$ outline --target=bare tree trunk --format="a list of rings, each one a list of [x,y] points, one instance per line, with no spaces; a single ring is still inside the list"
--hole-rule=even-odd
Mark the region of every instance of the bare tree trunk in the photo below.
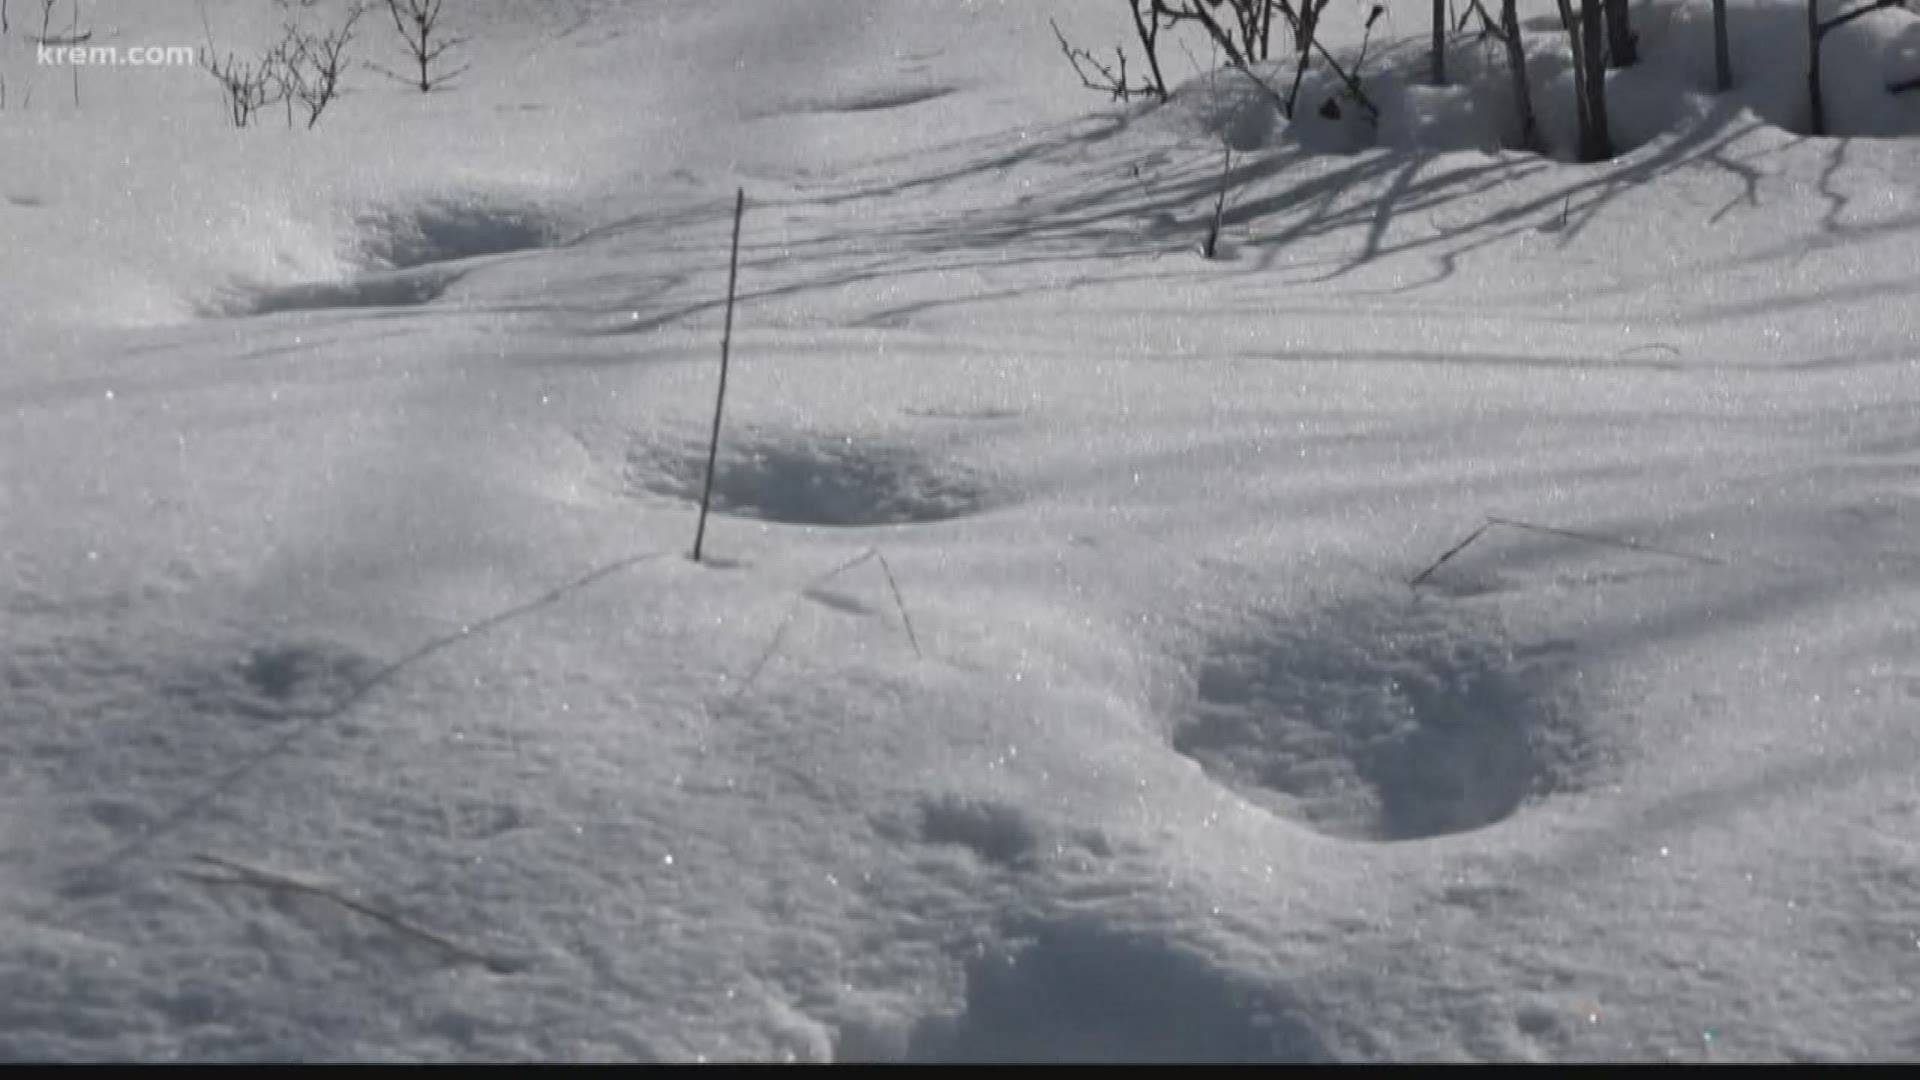
[[[1532,105],[1524,51],[1517,11],[1517,0],[1502,0],[1501,21],[1512,81],[1515,107],[1520,126],[1521,150],[1538,150],[1536,121]]]
[[[1729,91],[1732,86],[1732,80],[1727,22],[1726,0],[1712,0],[1716,89],[1720,92]]]
[[[1586,126],[1582,138],[1581,159],[1590,162],[1606,160],[1613,156],[1605,96],[1605,19],[1600,0],[1585,0],[1580,15],[1579,66],[1585,72],[1584,87]]]
[[[1588,97],[1579,23],[1569,0],[1556,0],[1562,25],[1568,35],[1573,59],[1572,67],[1576,102],[1576,115],[1579,145],[1583,156],[1590,139],[1589,131],[1592,121],[1588,111]]]
[[[1808,74],[1811,135],[1824,136],[1827,130],[1821,74],[1821,48],[1826,34],[1883,9],[1904,6],[1909,0],[1871,0],[1824,21],[1820,18],[1818,0],[1806,0],[1809,54]],[[1913,86],[1911,82],[1888,87],[1890,92],[1903,92]]]
[[[1610,66],[1616,68],[1631,66],[1637,62],[1637,36],[1632,30],[1628,0],[1604,0],[1604,11],[1607,29]]]
[[[1220,178],[1215,210],[1209,231],[1203,240],[1202,251],[1203,257],[1210,260],[1214,258],[1218,250],[1218,241],[1223,222],[1224,202],[1231,171],[1231,147],[1226,147],[1224,151],[1222,172]]]
[[[1806,0],[1809,57],[1808,72],[1808,82],[1810,117],[1810,133],[1815,136],[1825,136],[1826,130],[1821,71],[1821,59],[1822,29],[1820,23],[1818,0]]]
[[[1446,86],[1446,75],[1444,45],[1445,28],[1447,24],[1445,0],[1432,0],[1431,79],[1434,86]]]

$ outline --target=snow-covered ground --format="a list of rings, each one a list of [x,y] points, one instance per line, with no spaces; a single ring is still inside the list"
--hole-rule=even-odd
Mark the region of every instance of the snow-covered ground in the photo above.
[[[1646,59],[1610,85],[1620,157],[1571,165],[1571,76],[1552,3],[1522,0],[1549,159],[1508,150],[1504,59],[1468,32],[1452,43],[1456,89],[1422,87],[1428,3],[1396,0],[1372,30],[1364,69],[1383,121],[1288,123],[1198,41],[1165,53],[1174,101],[1112,105],[1081,89],[1047,25],[1097,50],[1131,38],[1119,0],[447,0],[470,71],[430,96],[363,70],[316,129],[226,126],[214,80],[195,68],[40,67],[16,2],[0,71],[0,1056],[15,1059],[1858,1059],[1920,1056],[1920,98],[1875,89],[1920,71],[1920,15],[1884,10],[1835,34],[1827,60],[1834,139],[1803,138],[1800,8],[1733,0],[1737,91],[1712,96],[1707,0],[1635,5]],[[82,7],[96,43],[263,49],[284,13],[264,0],[97,0]],[[691,562],[737,186],[747,195],[727,409],[706,562]],[[1220,259],[1200,258],[1226,139],[1234,144]],[[1366,10],[1335,0],[1327,38],[1353,58]],[[397,64],[390,26],[366,22],[360,56]]]

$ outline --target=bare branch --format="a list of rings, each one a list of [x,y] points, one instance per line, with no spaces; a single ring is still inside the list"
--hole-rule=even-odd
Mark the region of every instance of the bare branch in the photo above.
[[[1071,45],[1055,21],[1049,20],[1062,51],[1086,88],[1108,94],[1115,100],[1129,100],[1135,95],[1157,93],[1164,99],[1164,90],[1154,85],[1133,85],[1128,82],[1124,50],[1116,46],[1115,50],[1118,64],[1118,72],[1101,63],[1088,51]],[[1095,80],[1082,65],[1083,63],[1099,75],[1099,81]]]
[[[1284,117],[1291,120],[1293,115],[1292,102],[1291,98],[1284,98],[1275,90],[1246,67],[1237,67],[1233,69],[1240,72],[1272,100],[1276,107]],[[1298,81],[1296,78],[1295,88],[1297,92]]]
[[[281,83],[290,105],[297,100],[305,109],[308,129],[314,127],[322,114],[339,93],[342,78],[348,67],[347,50],[353,39],[356,25],[367,9],[357,3],[349,8],[348,16],[340,26],[325,32],[308,31],[291,22],[287,25],[285,38],[277,48]]]
[[[1351,97],[1366,109],[1372,119],[1377,122],[1380,116],[1380,111],[1365,92],[1356,74],[1348,74],[1334,56],[1316,38],[1313,43],[1329,67],[1342,82]]]
[[[1137,35],[1147,59],[1153,90],[1163,103],[1169,96],[1160,68],[1157,53],[1157,42],[1160,25],[1157,18],[1143,12],[1142,4],[1151,0],[1129,0],[1131,14]]]
[[[1873,0],[1870,3],[1826,20],[1818,24],[1817,34],[1821,37],[1873,12],[1890,7],[1904,7],[1906,0]]]
[[[201,66],[211,74],[221,86],[227,100],[228,117],[236,128],[245,128],[259,111],[283,100],[286,85],[277,75],[277,54],[272,52],[258,61],[243,61],[229,52],[223,60],[215,56],[210,43],[207,51],[203,53]]]
[[[1200,0],[1199,5],[1170,8],[1165,0],[1152,0],[1154,15],[1166,26],[1170,27],[1182,22],[1198,22],[1226,54],[1229,62],[1235,66],[1243,66],[1247,61],[1244,54],[1231,35],[1225,31],[1207,10],[1205,5],[1209,0]],[[1210,0],[1216,6],[1221,0]]]

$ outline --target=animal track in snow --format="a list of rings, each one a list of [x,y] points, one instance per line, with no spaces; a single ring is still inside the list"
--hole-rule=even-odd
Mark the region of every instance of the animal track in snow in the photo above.
[[[543,214],[523,207],[434,203],[364,214],[357,223],[359,241],[349,258],[364,270],[343,280],[309,282],[243,291],[214,306],[212,315],[250,316],[300,310],[418,306],[440,298],[471,269],[466,260],[545,247],[555,239],[555,227]]]
[[[990,800],[946,796],[924,800],[920,807],[919,838],[928,843],[960,845],[990,863],[1013,866],[1027,862],[1039,846],[1039,831],[1026,812],[1010,804]]]
[[[173,678],[169,696],[185,700],[198,710],[239,715],[262,720],[302,719],[331,712],[346,702],[369,683],[378,665],[369,658],[320,642],[291,642],[257,646],[223,666],[194,668]]]
[[[855,114],[904,108],[938,99],[956,93],[957,87],[935,84],[875,86],[835,94],[822,98],[794,101],[776,110],[761,115],[765,117],[800,114]]]
[[[1222,636],[1196,667],[1196,702],[1173,736],[1174,747],[1249,800],[1331,837],[1380,841],[1413,840],[1491,827],[1515,813],[1527,800],[1568,786],[1577,778],[1586,740],[1554,693],[1553,672],[1565,655],[1553,650],[1517,657],[1499,634],[1457,605],[1412,597],[1353,604]]]
[[[967,963],[965,999],[957,1014],[920,1020],[907,1036],[906,1058],[923,1062],[1004,1061],[1325,1061],[1333,1055],[1285,993],[1236,985],[1230,969],[1151,931],[1120,928],[1088,915],[1048,919],[1010,928],[1000,944]]]
[[[400,271],[367,273],[342,281],[312,282],[263,290],[236,299],[222,306],[219,313],[233,316],[251,316],[293,311],[356,308],[382,308],[420,306],[436,300],[464,275],[459,269],[425,267]]]
[[[839,527],[877,526],[934,522],[973,514],[991,503],[985,488],[954,463],[936,460],[916,448],[859,437],[818,437],[795,435],[779,438],[739,438],[723,441],[714,479],[713,509],[721,513],[787,524]],[[670,449],[647,446],[629,452],[627,466],[628,489],[698,503],[704,481],[707,454],[704,445]]]

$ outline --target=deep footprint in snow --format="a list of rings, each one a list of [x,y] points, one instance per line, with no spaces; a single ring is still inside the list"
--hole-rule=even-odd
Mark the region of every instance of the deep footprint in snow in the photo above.
[[[859,437],[793,435],[780,438],[745,436],[723,442],[714,480],[713,507],[716,512],[788,524],[849,527],[935,522],[974,513],[990,504],[986,489],[955,463],[938,460],[912,447]],[[669,449],[647,446],[629,452],[626,472],[629,489],[698,503],[704,481],[707,457],[705,447],[691,446]]]
[[[1201,955],[1149,931],[1116,929],[1090,916],[1050,920],[1011,930],[1002,946],[985,951],[967,965],[965,1001],[957,1014],[922,1020],[908,1033],[904,1056],[914,1062],[1325,1061],[1333,1056],[1292,1000],[1279,990],[1237,984],[1229,971]],[[843,1034],[842,1057],[877,1056]]]
[[[378,667],[371,659],[323,642],[292,642],[254,647],[223,666],[193,670],[174,679],[168,696],[184,700],[196,709],[264,720],[303,719],[330,713],[352,699],[371,682]]]
[[[399,271],[367,273],[344,281],[307,283],[264,290],[230,301],[222,306],[221,313],[234,316],[271,314],[280,312],[330,309],[406,307],[423,305],[438,299],[464,275],[459,269],[424,267]]]
[[[554,225],[542,212],[522,206],[507,205],[493,206],[431,203],[397,210],[381,211],[361,217],[361,259],[380,269],[398,270],[545,247],[555,239]]]
[[[943,98],[957,92],[958,87],[941,84],[892,84],[853,89],[826,96],[803,98],[783,103],[780,107],[755,114],[756,120],[792,115],[823,114],[859,114],[906,108]]]
[[[1031,861],[1040,845],[1040,829],[1025,811],[1014,805],[994,800],[948,795],[926,798],[920,805],[919,837],[925,843],[960,846],[988,863],[1005,866],[1021,866]]]
[[[357,221],[358,244],[350,259],[365,270],[344,280],[312,282],[242,291],[213,306],[212,315],[249,316],[301,310],[419,306],[440,298],[471,269],[460,264],[465,260],[542,248],[555,241],[557,228],[543,213],[523,207],[428,203],[423,205],[368,213]]]
[[[1567,661],[1563,652],[1537,651],[1517,656],[1500,634],[1462,606],[1412,596],[1322,610],[1297,620],[1275,619],[1263,627],[1218,639],[1197,667],[1197,697],[1191,713],[1174,731],[1174,746],[1244,798],[1328,836],[1394,842],[1434,837],[1486,828],[1510,817],[1530,799],[1568,788],[1580,778],[1588,746],[1557,691],[1556,666]]]

